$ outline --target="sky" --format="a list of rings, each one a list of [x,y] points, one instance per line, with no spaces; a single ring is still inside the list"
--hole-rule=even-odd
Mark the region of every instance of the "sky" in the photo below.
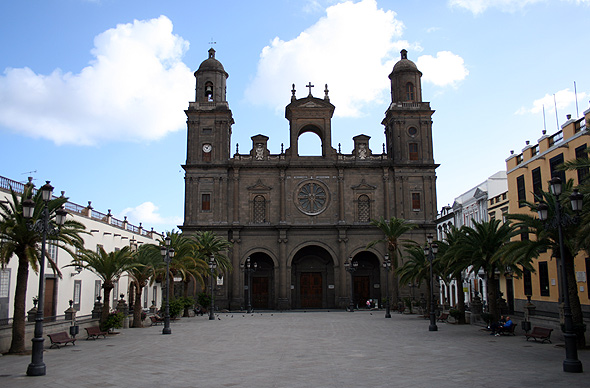
[[[227,99],[233,114],[232,152],[237,143],[242,154],[250,150],[252,135],[269,135],[269,150],[276,154],[289,146],[288,123],[283,114],[294,83],[298,99],[307,96],[306,83],[317,85],[311,93],[322,98],[325,83],[336,109],[332,124],[332,146],[350,154],[354,135],[370,135],[372,152],[380,153],[385,140],[381,123],[390,101],[389,75],[403,48],[422,72],[422,97],[433,107],[433,136],[437,178],[438,210],[504,167],[512,149],[519,154],[527,141],[535,144],[545,128],[552,135],[566,120],[566,113],[579,118],[590,106],[590,51],[587,46],[587,22],[590,18],[590,0],[355,0],[160,1],[152,0],[24,0],[0,1],[0,176],[24,183],[30,175],[38,187],[50,179],[57,195],[63,190],[71,201],[85,206],[90,200],[95,210],[113,215],[161,232],[176,229],[182,224],[184,208],[184,172],[181,166],[186,160],[186,109],[194,97],[194,73],[212,46],[228,74]],[[320,155],[319,139],[307,133],[300,140],[301,154]]]

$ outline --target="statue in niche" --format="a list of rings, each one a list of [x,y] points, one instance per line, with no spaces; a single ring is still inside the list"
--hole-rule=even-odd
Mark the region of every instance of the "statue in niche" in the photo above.
[[[264,154],[264,148],[262,143],[257,143],[255,149],[255,159],[258,160],[263,160]]]
[[[359,144],[359,146],[358,155],[359,159],[366,159],[367,155],[367,149],[365,144]]]

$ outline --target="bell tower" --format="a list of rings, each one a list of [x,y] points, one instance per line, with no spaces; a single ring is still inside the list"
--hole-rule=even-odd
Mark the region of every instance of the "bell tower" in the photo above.
[[[435,112],[430,107],[430,102],[422,102],[421,78],[422,74],[414,63],[407,58],[407,52],[404,48],[401,52],[401,58],[394,66],[393,70],[389,76],[391,83],[391,103],[382,122],[385,127],[387,157],[395,163],[412,164],[433,164],[432,123],[431,115]]]
[[[222,65],[215,57],[215,50],[211,47],[208,52],[208,57],[200,66],[194,74],[196,78],[196,85],[195,102],[190,102],[189,107],[185,112],[187,116],[188,135],[187,154],[187,165],[204,163],[208,164],[227,161],[230,157],[231,126],[234,122],[226,97],[226,81],[229,76]]]

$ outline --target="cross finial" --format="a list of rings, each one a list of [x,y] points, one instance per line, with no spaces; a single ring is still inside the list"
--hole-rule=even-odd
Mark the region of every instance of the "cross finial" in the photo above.
[[[305,86],[309,88],[309,96],[312,96],[311,89],[311,88],[315,86],[310,83],[312,82],[309,82],[308,85]]]
[[[296,99],[295,92],[296,94],[295,85],[296,84],[292,84],[292,91],[291,89],[292,94],[291,101],[295,101]]]
[[[325,91],[325,95],[324,99],[327,101],[331,100],[329,98],[328,92],[329,93],[328,85],[326,84],[325,83],[325,88],[324,93]]]

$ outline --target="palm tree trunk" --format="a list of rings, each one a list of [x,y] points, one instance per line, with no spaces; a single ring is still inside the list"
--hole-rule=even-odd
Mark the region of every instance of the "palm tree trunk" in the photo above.
[[[17,277],[15,291],[15,297],[13,318],[12,331],[12,339],[9,353],[21,353],[25,351],[25,314],[26,298],[28,275],[29,267],[29,263],[24,253],[21,253],[16,255],[19,259],[19,263],[17,271]],[[42,305],[37,307],[43,309]]]
[[[584,331],[582,328],[584,324],[582,310],[577,287],[577,281],[575,277],[575,270],[573,257],[567,251],[566,256],[566,260],[564,260],[568,287],[567,291],[569,295],[572,317],[578,348],[582,349],[585,348],[585,336]]]
[[[500,318],[500,313],[498,307],[497,301],[498,293],[498,287],[497,280],[494,275],[486,274],[487,280],[487,288],[488,294],[487,296],[488,300],[489,312],[492,317],[492,322],[497,322]]]
[[[133,309],[133,320],[132,327],[135,328],[139,328],[143,327],[141,316],[142,314],[141,300],[143,287],[138,286],[134,288],[136,289],[135,293],[135,299]]]
[[[189,280],[185,280],[183,283],[183,296],[185,299],[188,298],[189,282]],[[183,317],[189,317],[189,307],[185,305],[184,310]]]
[[[457,309],[460,313],[458,323],[460,324],[464,324],[466,323],[465,314],[465,296],[463,290],[463,280],[461,275],[460,275],[454,280],[456,280],[457,288]]]
[[[105,284],[103,284],[103,304],[100,321],[100,325],[102,326],[102,325],[107,319],[110,312],[110,296],[111,292],[114,287],[111,285],[109,286]]]

